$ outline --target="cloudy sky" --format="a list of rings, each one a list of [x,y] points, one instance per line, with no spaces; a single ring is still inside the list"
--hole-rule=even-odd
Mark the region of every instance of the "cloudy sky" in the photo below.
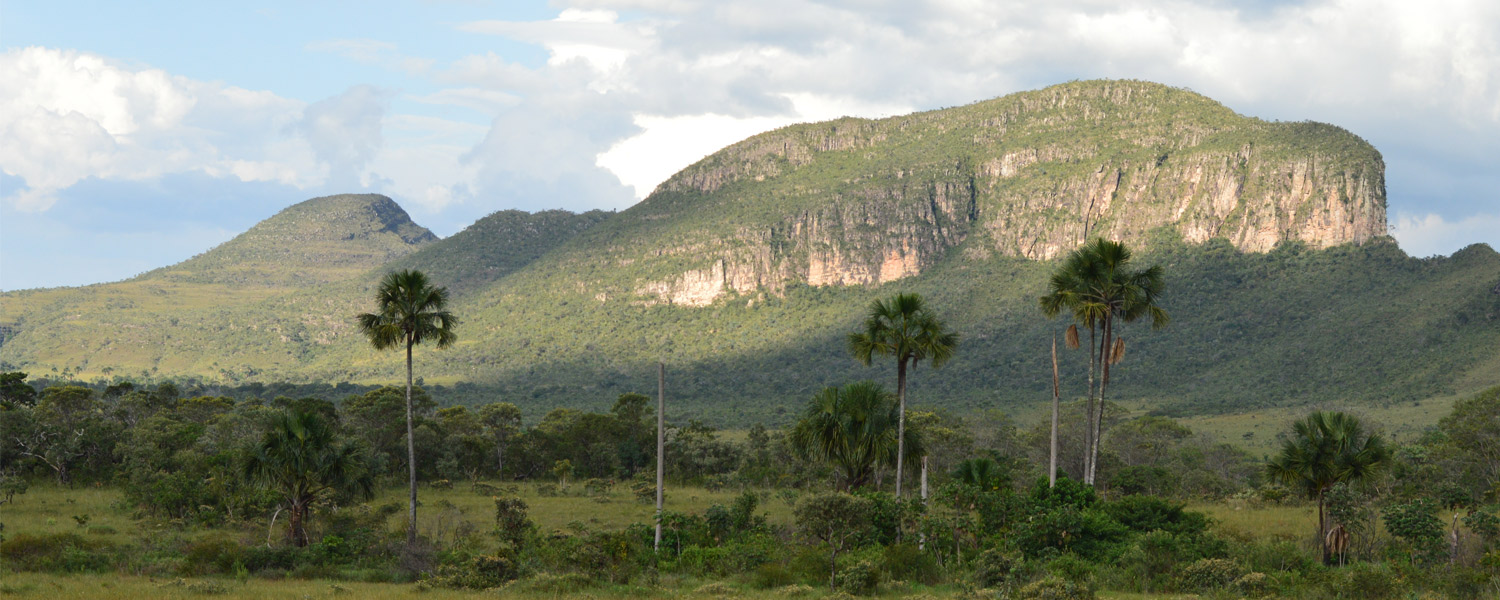
[[[1336,123],[1369,140],[1385,155],[1392,231],[1409,254],[1446,254],[1476,241],[1500,248],[1500,3],[1489,0],[1133,1],[851,0],[619,0],[364,2],[74,2],[10,0],[0,13],[0,290],[119,280],[200,253],[297,201],[333,192],[370,191],[392,195],[420,223],[446,237],[495,209],[626,209],[674,171],[744,136],[785,124],[847,115],[877,117],[962,104],[1075,79],[1135,78],[1191,88],[1251,117]]]

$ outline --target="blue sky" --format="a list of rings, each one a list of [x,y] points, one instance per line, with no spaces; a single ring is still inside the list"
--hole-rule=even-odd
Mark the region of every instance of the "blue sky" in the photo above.
[[[1134,78],[1190,87],[1244,114],[1268,119],[1324,121],[1345,127],[1373,143],[1386,156],[1390,222],[1402,247],[1416,256],[1447,254],[1473,242],[1500,242],[1500,3],[1470,0],[1425,3],[1337,0],[1300,2],[1146,1],[1129,3],[936,0],[923,2],[638,0],[482,1],[413,2],[101,3],[9,1],[0,6],[0,290],[114,281],[203,252],[290,204],[328,192],[371,191],[393,196],[420,223],[446,236],[496,209],[625,209],[685,164],[748,135],[785,124],[848,115],[875,117],[961,104],[1074,79]]]

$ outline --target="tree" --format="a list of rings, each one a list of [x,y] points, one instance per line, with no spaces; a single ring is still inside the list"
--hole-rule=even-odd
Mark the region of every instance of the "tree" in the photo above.
[[[486,429],[494,439],[497,465],[496,477],[503,480],[504,456],[506,446],[513,435],[521,429],[521,413],[518,407],[514,404],[506,402],[495,402],[480,407],[478,412],[480,420]]]
[[[1072,252],[1049,280],[1047,293],[1038,299],[1041,309],[1049,318],[1067,311],[1074,318],[1075,326],[1069,329],[1068,342],[1071,347],[1079,346],[1076,325],[1088,326],[1090,333],[1089,397],[1087,410],[1085,483],[1094,485],[1103,426],[1104,401],[1110,376],[1110,367],[1123,359],[1126,345],[1116,332],[1117,322],[1133,322],[1149,316],[1154,329],[1164,327],[1171,321],[1168,314],[1156,304],[1164,289],[1163,269],[1158,265],[1138,270],[1131,268],[1132,252],[1122,243],[1100,238]],[[1096,369],[1100,373],[1097,390],[1093,387]]]
[[[827,543],[830,549],[830,589],[833,589],[837,570],[837,555],[858,536],[864,534],[875,506],[871,499],[838,492],[830,492],[809,497],[797,503],[793,511],[799,528],[805,537]]]
[[[25,382],[27,376],[25,372],[0,372],[0,410],[11,410],[23,407],[30,407],[34,405],[37,395],[35,388]]]
[[[916,294],[898,294],[888,299],[876,301],[871,305],[862,331],[848,335],[848,346],[851,353],[866,366],[870,365],[875,355],[896,357],[897,370],[897,396],[898,404],[895,490],[897,498],[901,498],[905,449],[905,426],[907,369],[924,360],[930,360],[934,368],[940,367],[954,355],[959,339],[958,335],[950,331],[926,306],[921,296]]]
[[[906,444],[897,443],[899,414],[891,395],[877,384],[866,381],[849,384],[841,388],[827,387],[813,398],[790,434],[790,440],[799,456],[830,462],[839,470],[842,478],[840,488],[845,490],[863,487],[872,482],[875,467],[895,464],[899,452],[904,450],[916,457],[922,453],[920,437],[910,432]]]
[[[1318,505],[1318,537],[1324,550],[1324,561],[1328,562],[1330,554],[1326,541],[1328,526],[1326,511],[1326,494],[1337,483],[1357,484],[1366,480],[1389,464],[1391,453],[1381,436],[1367,431],[1356,417],[1340,412],[1318,411],[1293,424],[1292,437],[1284,441],[1279,454],[1266,464],[1266,472],[1269,477],[1301,491]]]
[[[288,412],[279,411],[272,416],[260,443],[255,446],[245,464],[244,472],[247,478],[272,488],[283,500],[289,513],[288,539],[295,545],[300,547],[308,545],[306,522],[314,503],[321,500],[335,500],[356,495],[366,499],[372,497],[372,480],[362,448],[350,441],[339,439],[330,421],[316,412],[295,410]]]
[[[448,294],[445,287],[432,287],[423,273],[414,269],[388,273],[379,284],[376,292],[377,312],[357,315],[360,330],[377,350],[404,346],[406,357],[406,414],[409,478],[409,506],[408,545],[416,542],[417,474],[412,397],[413,377],[412,354],[413,347],[425,341],[433,341],[438,348],[449,347],[457,338],[453,330],[459,320],[446,309]]]

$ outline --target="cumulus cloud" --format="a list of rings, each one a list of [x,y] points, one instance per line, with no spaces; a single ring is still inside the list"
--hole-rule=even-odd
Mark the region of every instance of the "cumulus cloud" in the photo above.
[[[359,85],[350,88],[341,94],[312,104],[307,107],[296,127],[309,143],[319,163],[328,169],[327,185],[336,189],[362,188],[361,178],[365,168],[382,146],[382,120],[391,94],[371,86]]]
[[[296,159],[307,156],[306,147],[278,133],[302,111],[301,103],[265,93],[173,76],[157,69],[129,69],[99,56],[81,52],[32,47],[0,53],[0,169],[25,181],[25,190],[6,190],[9,202],[23,211],[45,211],[55,203],[58,192],[88,178],[140,181],[175,172],[196,171],[252,181],[274,181],[308,186],[317,176]]]
[[[1410,255],[1420,257],[1447,255],[1475,243],[1487,243],[1492,249],[1500,250],[1500,214],[1477,214],[1450,221],[1439,215],[1430,213],[1420,215],[1402,212],[1391,226],[1391,233],[1402,249]]]
[[[551,123],[573,131],[552,131],[544,145],[580,135],[590,142],[572,145],[566,152],[594,151],[598,136],[632,129],[617,126],[628,119],[640,133],[604,144],[592,164],[611,172],[641,195],[684,165],[742,136],[796,121],[842,115],[884,117],[886,108],[927,109],[956,105],[1073,79],[1107,77],[1148,79],[1195,89],[1246,113],[1277,119],[1318,119],[1344,126],[1376,142],[1394,164],[1419,164],[1423,170],[1454,171],[1455,136],[1468,157],[1500,154],[1500,4],[1478,0],[1452,0],[1438,7],[1395,1],[1314,0],[1302,3],[1201,3],[1177,0],[1121,4],[1081,0],[1046,3],[947,0],[907,3],[777,0],[731,3],[702,0],[574,0],[555,19],[531,22],[479,21],[458,25],[462,31],[495,35],[543,46],[550,53],[547,65],[531,70],[493,55],[469,57],[438,70],[438,77],[518,98],[500,110],[496,124],[511,127],[536,111],[533,95],[620,113]],[[1477,183],[1453,195],[1454,212],[1473,207],[1461,198],[1494,189]],[[822,98],[833,110],[809,111],[795,99]],[[1398,193],[1417,187],[1392,172],[1392,191]],[[493,131],[487,145],[518,131]],[[584,162],[565,160],[554,163],[588,170]],[[608,96],[609,102],[587,101],[587,96]],[[580,132],[608,120],[610,127]]]

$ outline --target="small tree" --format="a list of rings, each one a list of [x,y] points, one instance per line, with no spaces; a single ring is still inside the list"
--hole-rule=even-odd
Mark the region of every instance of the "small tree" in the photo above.
[[[840,552],[848,548],[851,542],[866,529],[870,522],[870,515],[875,507],[872,500],[838,492],[829,492],[808,497],[797,503],[793,511],[802,536],[828,544],[830,551],[830,590],[834,589],[837,572],[837,557]]]
[[[886,300],[876,300],[870,307],[862,331],[849,334],[847,342],[851,355],[868,367],[877,355],[895,357],[897,370],[897,447],[895,471],[895,495],[900,499],[903,489],[904,459],[907,454],[905,425],[908,369],[925,360],[935,368],[940,367],[954,356],[960,336],[950,330],[926,305],[919,294],[898,294]]]
[[[1363,482],[1388,464],[1391,454],[1380,435],[1368,432],[1357,418],[1344,413],[1318,411],[1293,424],[1293,436],[1285,441],[1279,454],[1266,465],[1266,472],[1270,478],[1300,490],[1310,499],[1316,501],[1318,510],[1318,538],[1323,548],[1324,563],[1330,562],[1331,555],[1326,540],[1329,530],[1326,509],[1326,495],[1335,484],[1346,482],[1353,484]]]
[[[480,407],[478,411],[479,417],[486,430],[493,438],[495,443],[496,465],[496,478],[503,480],[504,456],[506,447],[512,437],[521,429],[521,412],[515,404],[507,402],[495,402]]]
[[[253,450],[245,464],[244,473],[252,481],[265,485],[281,496],[289,514],[288,539],[299,548],[308,544],[306,522],[314,503],[325,499],[334,500],[349,496],[372,497],[373,478],[367,468],[364,454],[357,444],[339,438],[327,419],[314,411],[275,412],[261,441]]]

